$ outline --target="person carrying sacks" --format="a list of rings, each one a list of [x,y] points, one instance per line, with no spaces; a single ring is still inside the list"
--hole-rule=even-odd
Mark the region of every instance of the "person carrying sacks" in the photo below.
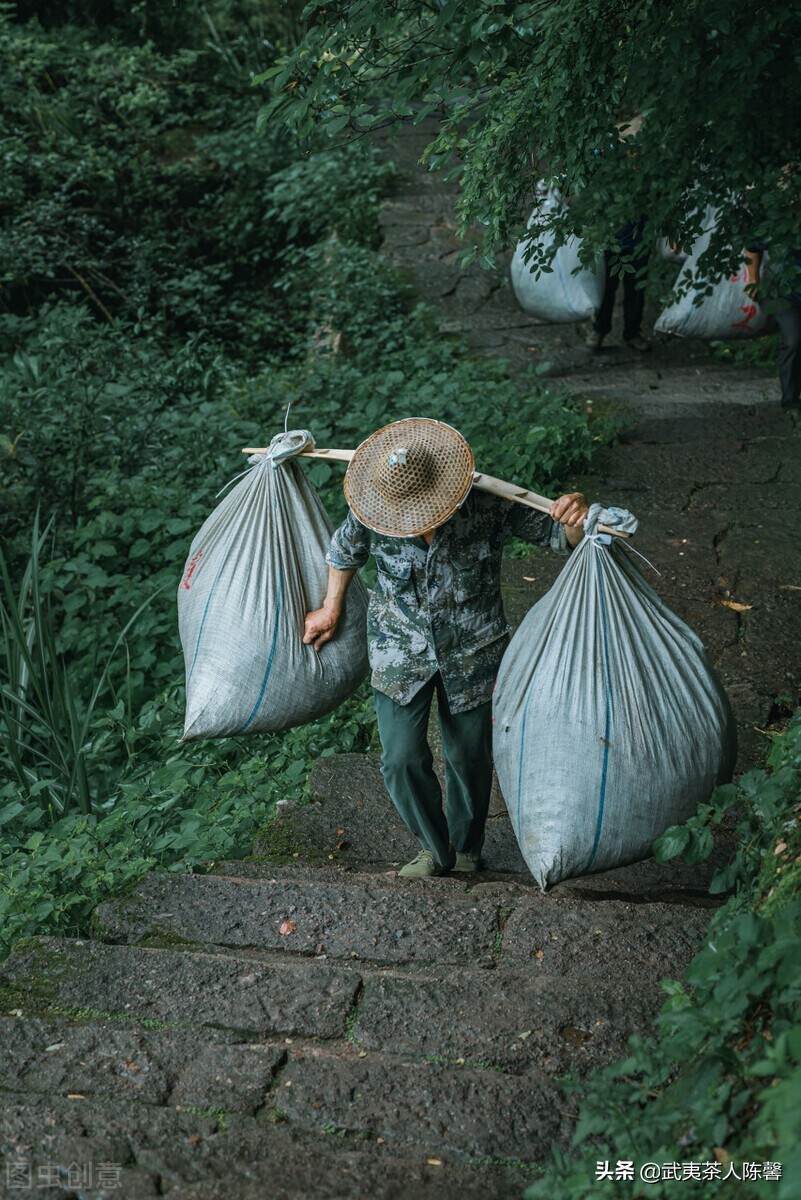
[[[332,535],[326,558],[330,568],[324,605],[307,615],[303,642],[319,649],[336,634],[348,588],[357,570],[373,555],[377,565],[377,586],[370,598],[367,620],[368,651],[382,753],[381,766],[385,784],[400,817],[422,845],[419,854],[399,871],[401,876],[422,877],[479,869],[492,781],[492,691],[499,665],[509,642],[510,627],[504,614],[500,583],[503,542],[512,535],[566,554],[581,540],[588,502],[582,493],[567,493],[551,503],[550,513],[536,512],[474,487],[474,458],[468,443],[456,429],[437,421],[412,417],[380,428],[356,449],[344,479],[350,513]],[[446,784],[444,805],[427,738],[428,716],[435,691],[443,742]]]

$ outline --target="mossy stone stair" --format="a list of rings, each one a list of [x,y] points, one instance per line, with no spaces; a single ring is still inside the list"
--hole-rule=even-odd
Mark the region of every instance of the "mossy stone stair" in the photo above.
[[[118,1187],[82,1180],[80,1196],[185,1196],[249,1195],[269,1183],[271,1197],[507,1197],[520,1194],[551,1146],[568,1146],[576,1109],[557,1084],[560,1073],[583,1074],[624,1054],[628,1034],[645,1031],[664,998],[658,979],[679,974],[702,941],[714,901],[678,867],[641,864],[542,893],[519,866],[505,817],[495,816],[496,871],[423,880],[398,879],[396,868],[409,849],[370,756],[341,756],[317,767],[315,802],[284,810],[252,859],[212,864],[208,874],[151,873],[126,895],[102,904],[94,911],[91,939],[42,937],[19,943],[0,971],[0,1085],[7,1091],[0,1126],[0,1147],[8,1162],[28,1154],[34,1171],[59,1169],[66,1180],[73,1164],[116,1164]]]

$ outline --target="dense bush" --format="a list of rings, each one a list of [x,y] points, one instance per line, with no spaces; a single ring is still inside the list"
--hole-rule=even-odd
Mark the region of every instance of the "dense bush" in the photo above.
[[[662,860],[681,854],[695,863],[710,854],[712,831],[721,824],[734,801],[737,805],[736,852],[731,864],[712,877],[711,892],[734,891],[712,919],[703,949],[697,954],[682,980],[661,982],[667,997],[651,1037],[630,1037],[627,1057],[580,1082],[567,1080],[567,1088],[581,1093],[580,1117],[570,1153],[556,1155],[553,1166],[526,1193],[527,1200],[542,1200],[555,1194],[567,1200],[595,1197],[675,1197],[677,1184],[668,1180],[643,1186],[626,1180],[595,1182],[595,1162],[626,1160],[661,1163],[718,1161],[724,1174],[730,1160],[756,1162],[781,1162],[781,1181],[683,1181],[693,1195],[716,1197],[722,1194],[794,1200],[801,1170],[801,832],[801,712],[783,735],[776,736],[765,768],[747,772],[736,785],[721,786],[687,825],[669,830],[655,844]]]
[[[288,250],[317,240],[332,227],[351,240],[375,241],[377,198],[390,169],[364,144],[317,155],[301,154],[282,131],[255,135],[256,100],[244,69],[232,75],[229,61],[208,47],[160,52],[149,39],[140,44],[88,36],[85,30],[65,24],[46,34],[37,23],[21,26],[0,8],[0,138],[2,142],[0,257],[3,303],[10,312],[32,312],[48,297],[88,299],[98,319],[133,321],[143,311],[168,334],[197,332],[236,345],[235,353],[273,353],[289,345],[297,322],[303,323],[303,296],[295,296],[295,310],[289,313],[276,287]]]

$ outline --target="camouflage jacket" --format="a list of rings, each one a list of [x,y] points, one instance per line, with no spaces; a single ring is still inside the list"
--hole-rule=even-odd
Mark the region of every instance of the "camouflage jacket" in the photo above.
[[[457,714],[490,700],[496,674],[511,631],[504,612],[500,585],[503,542],[511,535],[567,554],[570,550],[563,527],[549,516],[473,488],[455,514],[436,531],[429,547],[422,537],[403,538],[377,534],[359,522],[351,510],[333,534],[325,561],[342,570],[360,568],[372,553],[377,565],[377,584],[370,596],[367,619],[368,648],[372,686],[400,704],[408,703],[419,689],[440,670],[451,711]]]

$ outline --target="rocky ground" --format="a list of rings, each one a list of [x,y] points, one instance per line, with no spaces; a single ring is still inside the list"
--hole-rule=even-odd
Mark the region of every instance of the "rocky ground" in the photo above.
[[[621,1056],[628,1034],[647,1030],[662,1000],[659,979],[678,975],[701,944],[716,899],[704,890],[711,872],[729,853],[725,834],[703,866],[646,862],[561,884],[543,896],[527,874],[497,793],[487,830],[487,873],[405,882],[395,870],[416,848],[384,792],[374,755],[324,759],[313,772],[314,803],[283,813],[249,860],[212,864],[208,875],[149,875],[132,894],[97,908],[91,939],[39,938],[20,945],[0,970],[0,1154],[4,1159],[0,1193],[99,1197],[267,1197],[271,1200],[518,1197],[553,1145],[568,1146],[577,1103],[557,1083]],[[704,346],[661,345],[646,359],[612,349],[593,359],[582,346],[580,328],[539,326],[518,311],[503,274],[458,269],[451,194],[414,167],[426,131],[401,136],[393,150],[403,175],[383,214],[387,253],[408,269],[423,295],[440,306],[443,333],[464,333],[477,352],[548,365],[553,380],[594,405],[610,401],[629,412],[627,433],[599,455],[591,477],[564,481],[595,497],[631,508],[642,520],[637,546],[660,569],[656,590],[701,634],[727,686],[740,724],[741,768],[759,760],[769,725],[798,700],[801,627],[801,557],[795,522],[801,491],[800,427],[777,407],[773,374],[740,371],[712,361]],[[557,557],[538,552],[505,565],[506,606],[514,623],[550,584],[561,564]]]

